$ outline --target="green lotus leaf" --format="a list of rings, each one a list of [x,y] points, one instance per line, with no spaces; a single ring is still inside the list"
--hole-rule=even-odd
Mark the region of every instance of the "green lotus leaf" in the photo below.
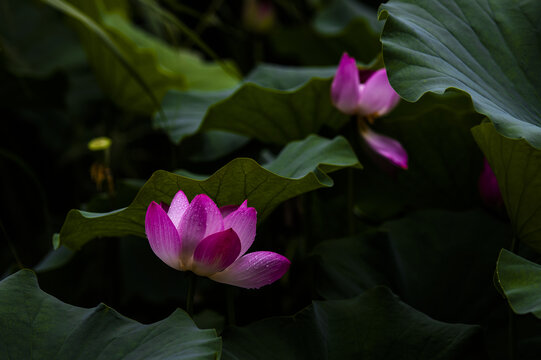
[[[505,249],[502,249],[499,256],[496,269],[496,276],[497,284],[505,297],[508,299],[509,305],[516,314],[524,314],[531,313],[541,320],[541,265],[535,263],[527,260]]]
[[[382,35],[383,55],[391,84],[402,97],[409,101],[415,101],[426,92],[442,93],[448,89],[458,89],[469,94],[477,111],[489,117],[501,134],[514,139],[523,138],[536,148],[541,149],[541,29],[538,25],[541,20],[541,2],[537,0],[511,1],[489,0],[392,0],[380,7],[379,18],[386,20]]]
[[[196,194],[204,193],[208,195],[220,206],[238,204],[247,199],[249,205],[257,208],[259,220],[263,219],[279,204],[288,199],[319,188],[332,186],[333,182],[328,173],[347,167],[361,167],[347,140],[341,137],[330,140],[313,135],[302,141],[293,142],[286,146],[274,161],[262,167],[252,159],[238,158],[233,160],[206,179],[195,179],[159,170],[143,186],[132,203],[126,208],[107,213],[92,213],[71,209],[65,221],[55,246],[64,245],[72,249],[77,249],[93,238],[104,236],[114,236],[133,235],[145,237],[144,226],[144,218],[148,205],[152,201],[169,203],[178,190],[182,189],[191,200]]]
[[[269,318],[244,327],[226,329],[223,335],[224,347],[223,351],[225,360],[341,359],[428,359],[432,360],[457,359],[483,359],[484,349],[480,327],[474,325],[452,324],[437,321],[401,302],[391,291],[384,287],[377,287],[351,299],[327,301],[314,301],[312,305],[292,317]]]
[[[337,111],[331,103],[330,94],[331,78],[336,68],[300,68],[271,65],[262,65],[254,70],[245,80],[242,86],[234,90],[212,92],[190,91],[183,92],[171,91],[167,93],[161,105],[168,121],[163,121],[161,114],[156,112],[154,119],[154,126],[165,130],[173,142],[179,142],[186,137],[202,131],[215,130],[222,130],[254,138],[267,143],[286,144],[290,141],[302,139],[312,133],[317,133],[324,125],[335,129],[347,122],[348,117]]]
[[[497,180],[510,219],[514,229],[514,234],[519,241],[528,245],[537,251],[541,253],[541,151],[534,148],[523,140],[513,140],[502,136],[497,132],[492,124],[487,122],[472,129],[475,139],[487,158]]]
[[[6,359],[127,359],[206,359],[213,360],[219,358],[221,353],[221,341],[214,330],[199,330],[187,314],[179,309],[162,321],[147,325],[142,324],[121,315],[103,303],[92,309],[80,308],[67,304],[44,292],[39,288],[35,274],[29,270],[21,270],[0,282],[0,357]]]

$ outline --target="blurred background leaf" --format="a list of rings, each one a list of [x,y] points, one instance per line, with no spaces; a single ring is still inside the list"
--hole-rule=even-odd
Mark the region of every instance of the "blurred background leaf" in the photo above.
[[[97,77],[104,90],[119,106],[128,111],[149,114],[159,108],[159,102],[169,89],[192,89],[212,90],[231,87],[238,83],[236,77],[228,73],[219,65],[205,63],[195,54],[173,48],[132,25],[129,21],[128,7],[126,2],[121,0],[109,1],[105,3],[100,0],[93,2],[72,0],[74,7],[60,0],[51,0],[53,4],[58,3],[64,11],[78,21],[74,23]]]
[[[43,5],[36,4],[33,0],[6,0],[2,5],[0,28],[2,52],[6,62],[6,66],[9,71],[20,76],[46,77],[55,71],[62,69],[77,67],[86,62],[83,51],[75,35],[63,21],[59,14]]]
[[[381,50],[381,45],[379,39],[382,24],[378,22],[374,9],[355,1],[349,0],[328,1],[326,6],[316,14],[310,26],[294,25],[278,28],[271,34],[271,42],[274,49],[284,57],[292,61],[296,61],[308,66],[319,66],[336,64],[345,50],[358,61],[367,65],[377,60]]]

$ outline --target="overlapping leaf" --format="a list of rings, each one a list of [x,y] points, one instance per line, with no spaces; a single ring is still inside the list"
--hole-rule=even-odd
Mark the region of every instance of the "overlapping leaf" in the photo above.
[[[273,162],[261,168],[253,159],[241,158],[235,159],[204,180],[197,180],[164,171],[157,171],[142,188],[130,206],[108,213],[92,213],[75,210],[70,211],[62,228],[56,245],[63,244],[72,249],[76,249],[95,237],[104,236],[120,236],[129,234],[144,237],[144,216],[149,203],[153,201],[162,201],[169,202],[180,188],[191,198],[200,193],[208,194],[219,206],[231,204],[239,204],[247,198],[249,204],[258,210],[258,220],[266,217],[277,205],[288,199],[318,188],[332,186],[333,182],[328,173],[347,167],[361,167],[348,142],[341,137],[330,140],[312,135],[302,141],[290,143]]]
[[[502,249],[497,263],[496,272],[496,277],[497,283],[515,313],[520,314],[524,314],[531,313],[541,320],[541,265],[529,261],[505,249]]]
[[[511,235],[508,225],[481,210],[462,212],[454,212],[438,210],[426,210],[412,213],[401,219],[386,222],[378,232],[323,242],[314,249],[314,254],[320,260],[316,275],[318,292],[327,299],[342,299],[355,296],[377,285],[388,285],[409,304],[433,317],[448,321],[478,322],[494,302],[496,294],[493,290],[492,277],[494,269],[494,262],[501,247],[508,242]],[[460,295],[449,297],[450,289]]]
[[[99,358],[114,359],[213,359],[220,358],[221,342],[214,330],[199,330],[185,312],[178,310],[164,320],[148,325],[144,325],[121,315],[114,310],[102,304],[92,309],[85,309],[66,304],[39,289],[35,275],[30,270],[22,270],[0,282],[0,357],[7,359],[95,359]]]
[[[450,88],[460,89],[470,94],[477,111],[489,117],[502,135],[512,138],[524,138],[536,148],[541,148],[541,29],[538,25],[541,20],[541,4],[538,0],[512,1],[488,0],[392,0],[380,7],[380,19],[386,19],[382,37],[384,59],[392,86],[406,100],[415,101],[424,93],[430,91],[441,93]]]
[[[171,91],[164,97],[162,107],[168,120],[164,122],[159,113],[155,114],[154,125],[165,130],[174,142],[180,142],[183,138],[199,131],[214,130],[223,130],[254,138],[267,143],[285,144],[290,141],[304,138],[312,133],[317,133],[324,125],[335,128],[347,121],[347,117],[338,112],[331,104],[330,93],[331,78],[336,68],[298,68],[267,65],[262,65],[246,78],[245,83],[236,90],[213,92],[189,91],[185,92]]]
[[[506,138],[497,133],[493,125],[489,123],[484,123],[472,129],[475,138],[488,160],[497,180],[505,205],[513,226],[515,235],[519,241],[526,243],[537,251],[541,253],[541,151],[531,147],[525,140],[514,140]]]
[[[484,359],[484,351],[480,337],[480,327],[461,324],[448,324],[434,320],[403,303],[385,287],[378,287],[352,299],[331,301],[316,301],[309,307],[292,317],[270,318],[242,328],[232,328],[223,333],[224,345],[224,359],[236,360],[337,359],[428,359],[432,360],[455,359]]]

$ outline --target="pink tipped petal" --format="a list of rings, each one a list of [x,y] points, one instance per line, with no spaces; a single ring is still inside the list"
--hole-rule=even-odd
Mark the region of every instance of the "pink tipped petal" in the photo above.
[[[240,207],[237,205],[227,205],[219,208],[220,211],[223,218],[227,217],[230,214],[237,210]]]
[[[161,203],[160,201],[160,205],[165,212],[169,212],[168,211],[170,207],[169,204],[166,203],[162,201]]]
[[[198,194],[192,201],[183,215],[179,225],[179,233],[182,240],[182,261],[185,266],[189,265],[195,249],[201,240],[209,235],[223,230],[223,219],[219,209],[213,201],[205,194]]]
[[[291,262],[283,256],[273,252],[262,251],[247,254],[236,260],[233,264],[223,271],[210,276],[210,278],[216,281],[244,288],[259,288],[263,286],[271,284],[281,278],[288,270]]]
[[[229,205],[223,206],[219,208],[223,218],[225,219],[228,215],[239,209],[243,208],[247,208],[247,200],[245,200],[240,206],[236,205]]]
[[[478,185],[479,190],[483,203],[488,207],[494,209],[501,209],[503,206],[503,200],[496,177],[489,164],[485,157],[483,170],[479,178]]]
[[[376,133],[369,129],[365,129],[362,134],[366,142],[373,151],[390,161],[393,164],[404,169],[408,169],[408,155],[406,151],[398,141],[389,137]]]
[[[174,197],[168,210],[168,215],[175,226],[178,229],[181,219],[189,205],[189,202],[186,196],[182,190],[179,190]]]
[[[154,253],[164,262],[171,267],[180,270],[181,239],[175,227],[166,213],[160,205],[153,201],[148,207],[145,220],[145,231],[151,247]]]
[[[385,69],[380,69],[373,74],[365,83],[360,86],[361,95],[358,107],[360,115],[372,115],[381,116],[386,114],[392,110],[398,103],[400,99],[399,95],[394,91],[389,82]]]
[[[248,208],[247,203],[248,200],[244,200],[243,202],[239,207],[239,209],[244,209]]]
[[[241,250],[239,256],[244,255],[254,241],[256,234],[257,213],[255,209],[251,207],[247,208],[245,204],[244,208],[242,204],[236,211],[227,216],[224,220],[224,228],[232,228],[239,237],[241,244]]]
[[[339,109],[342,112],[348,114],[353,114],[357,111],[361,95],[359,88],[359,73],[356,64],[355,59],[344,53],[341,60],[331,86],[331,99],[335,107]]]
[[[193,272],[201,276],[208,276],[223,270],[233,263],[237,258],[241,249],[241,244],[238,236],[233,229],[227,229],[227,230],[212,234],[203,239],[196,248],[194,254],[192,269]]]

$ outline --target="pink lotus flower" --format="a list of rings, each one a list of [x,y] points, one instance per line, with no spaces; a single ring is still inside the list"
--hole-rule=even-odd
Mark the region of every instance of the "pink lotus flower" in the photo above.
[[[389,83],[385,69],[380,69],[374,72],[365,72],[362,83],[355,59],[344,53],[331,86],[331,99],[335,107],[345,114],[357,115],[359,131],[370,151],[385,159],[393,165],[404,169],[408,169],[408,154],[400,143],[396,140],[372,131],[365,120],[372,123],[374,118],[382,116],[390,112],[399,102],[400,98]]]
[[[189,270],[198,275],[208,277],[216,281],[245,288],[258,288],[272,283],[281,278],[289,270],[290,260],[274,252],[262,251],[245,254],[252,244],[256,234],[257,213],[255,209],[247,206],[247,200],[239,206],[227,206],[220,208],[205,194],[199,194],[190,203],[181,189],[173,199],[169,208],[153,201],[148,207],[145,222],[146,234],[153,252],[164,262],[172,268],[183,271]]]
[[[380,69],[370,74],[364,83],[361,83],[358,70],[355,59],[344,53],[331,86],[331,98],[333,103],[341,112],[351,115],[356,114],[362,116],[380,117],[388,113],[397,105],[400,100],[399,96],[394,90],[389,83],[385,69]]]
[[[489,208],[496,210],[501,210],[503,207],[503,200],[496,177],[489,164],[486,158],[484,160],[483,170],[479,178],[478,183],[478,187],[483,203]]]

